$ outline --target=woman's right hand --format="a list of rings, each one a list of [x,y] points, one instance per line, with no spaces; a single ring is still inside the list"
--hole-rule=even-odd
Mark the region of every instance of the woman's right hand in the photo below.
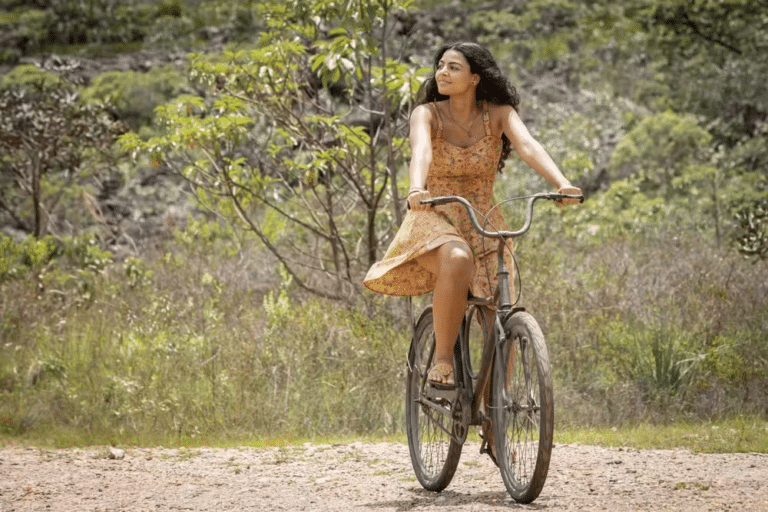
[[[407,199],[408,207],[414,211],[421,211],[426,210],[432,206],[430,205],[421,203],[421,200],[430,198],[430,192],[426,190],[414,190],[409,193]]]

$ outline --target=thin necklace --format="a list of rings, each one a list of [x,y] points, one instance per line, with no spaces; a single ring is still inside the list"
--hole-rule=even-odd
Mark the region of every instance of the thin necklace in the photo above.
[[[448,105],[448,112],[450,120],[453,124],[463,131],[464,131],[467,137],[471,137],[472,133],[472,129],[475,123],[479,116],[478,114],[473,118],[471,123],[469,125],[469,129],[465,128],[458,123],[454,118],[452,114],[450,105]]]

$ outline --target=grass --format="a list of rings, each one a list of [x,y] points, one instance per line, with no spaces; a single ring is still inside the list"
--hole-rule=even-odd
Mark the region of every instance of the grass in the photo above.
[[[667,425],[640,424],[622,427],[578,429],[571,429],[555,433],[555,443],[576,443],[614,447],[629,447],[639,449],[687,449],[695,452],[708,453],[768,453],[768,421],[749,418],[736,418],[719,422],[693,423],[678,422]]]
[[[367,296],[346,305],[302,296],[286,275],[277,276],[260,258],[232,256],[216,243],[203,244],[205,231],[188,228],[189,239],[176,240],[156,258],[113,264],[111,258],[75,241],[65,257],[47,261],[25,245],[27,258],[7,258],[15,265],[0,282],[0,445],[26,445],[62,448],[77,446],[252,447],[392,441],[405,444],[403,387],[409,333],[402,301]],[[526,255],[526,302],[546,333],[558,403],[556,441],[647,448],[685,448],[706,452],[768,452],[765,397],[768,369],[763,353],[768,307],[764,302],[765,281],[762,269],[729,255],[721,261],[704,250],[683,251],[658,264],[665,254],[625,240],[581,251],[570,251],[567,259],[555,251],[541,250],[541,261]],[[717,269],[707,276],[699,269]]]
[[[360,443],[407,443],[405,434],[381,434],[305,437],[292,435],[275,437],[266,437],[245,434],[233,437],[211,436],[202,436],[184,439],[172,436],[162,437],[127,438],[118,440],[105,437],[76,436],[73,432],[66,434],[59,432],[50,432],[46,434],[19,436],[0,435],[0,447],[17,446],[30,446],[45,449],[61,449],[105,445],[115,445],[137,447],[157,447],[174,448],[192,451],[197,448],[209,447],[216,448],[268,448],[277,447],[283,449],[287,454],[290,449],[309,443],[316,445],[331,445]]]
[[[755,418],[736,418],[717,422],[692,423],[678,422],[666,425],[656,425],[645,423],[620,427],[590,428],[571,428],[555,431],[555,444],[579,444],[640,449],[684,449],[702,453],[768,453],[768,422]],[[244,436],[234,438],[206,437],[185,440],[173,439],[158,439],[128,444],[135,447],[156,447],[177,448],[191,457],[196,453],[194,449],[203,447],[222,448],[239,448],[243,447],[260,448],[280,447],[282,455],[288,456],[292,448],[309,443],[316,445],[331,445],[360,443],[407,443],[405,435],[386,435],[299,437],[278,437],[268,438]],[[24,445],[47,449],[58,448],[80,447],[102,443],[87,439],[70,436],[61,438],[45,437],[26,438],[22,437],[0,436],[0,447]],[[469,442],[476,443],[481,441],[476,434],[470,433]]]

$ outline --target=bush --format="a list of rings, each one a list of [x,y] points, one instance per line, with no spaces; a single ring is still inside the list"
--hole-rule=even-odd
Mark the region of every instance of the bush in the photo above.
[[[716,250],[699,237],[661,235],[634,241],[626,236],[609,240],[589,234],[588,228],[581,228],[579,242],[563,237],[538,242],[533,249],[526,240],[517,247],[523,281],[524,303],[543,325],[555,374],[559,420],[568,424],[620,424],[639,421],[669,421],[676,418],[713,419],[744,413],[765,415],[768,411],[758,394],[767,390],[768,366],[757,354],[768,332],[768,306],[762,298],[768,293],[764,267],[751,264],[729,250]],[[564,227],[556,223],[547,231],[561,233]],[[580,215],[575,211],[561,217],[567,221]],[[600,244],[585,243],[591,238],[601,239]]]
[[[154,261],[128,260],[122,264],[94,265],[90,246],[66,247],[47,266],[39,280],[15,279],[0,281],[2,333],[7,348],[0,357],[0,418],[6,426],[4,434],[60,439],[74,432],[81,442],[115,440],[150,443],[199,437],[216,438],[287,435],[314,436],[402,431],[404,362],[408,339],[396,330],[403,320],[385,313],[368,318],[356,308],[346,308],[322,299],[300,300],[286,275],[275,291],[256,291],[242,287],[255,268],[270,273],[260,253],[245,262],[240,254],[227,256],[220,241],[190,237],[188,249],[181,252],[182,244]]]
[[[351,305],[302,296],[285,272],[274,279],[274,262],[246,244],[233,252],[230,232],[190,219],[184,232],[156,258],[115,263],[88,238],[54,243],[49,239],[18,244],[3,240],[2,260],[17,270],[0,280],[0,335],[6,344],[0,356],[0,417],[5,435],[62,439],[72,433],[82,442],[178,442],[191,439],[403,433],[404,366],[410,335],[399,299],[366,295],[366,301]],[[742,414],[764,417],[768,366],[761,356],[767,332],[766,282],[760,268],[734,256],[705,249],[698,240],[658,241],[650,245],[619,239],[596,246],[562,237],[545,241],[530,237],[517,244],[524,305],[542,323],[555,375],[557,417],[560,425],[583,426],[686,420],[717,420]],[[570,215],[557,212],[540,219],[553,232],[561,232]]]
[[[189,90],[186,79],[179,70],[170,65],[155,67],[145,73],[130,71],[109,71],[96,76],[91,83],[83,92],[83,98],[88,101],[103,102],[111,107],[117,117],[135,131],[150,124],[156,107]]]

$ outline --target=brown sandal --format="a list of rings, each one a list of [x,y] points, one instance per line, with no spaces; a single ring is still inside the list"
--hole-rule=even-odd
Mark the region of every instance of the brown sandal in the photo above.
[[[433,365],[428,374],[427,379],[432,386],[439,389],[455,389],[454,372],[452,364],[448,363],[438,363]]]

